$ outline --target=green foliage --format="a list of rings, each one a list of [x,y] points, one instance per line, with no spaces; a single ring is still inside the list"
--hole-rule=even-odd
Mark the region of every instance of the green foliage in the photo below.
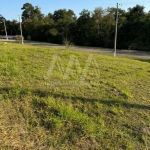
[[[22,8],[22,18],[23,34],[26,40],[27,39],[31,36],[32,40],[38,41],[42,41],[54,43],[63,44],[64,42],[64,38],[67,39],[76,45],[87,46],[103,47],[112,48],[114,47],[115,23],[116,15],[116,8],[112,7],[104,9],[100,7],[95,9],[96,10],[91,11],[84,9],[80,13],[79,17],[76,16],[73,10],[59,9],[54,11],[54,13],[49,13],[44,16],[41,11],[40,8],[29,3],[25,3]],[[137,5],[133,8],[129,8],[127,12],[126,10],[119,9],[118,34],[118,39],[117,48],[124,49],[133,49],[145,51],[150,51],[150,13],[145,12],[143,6]],[[20,34],[19,23],[15,20],[12,21],[6,20],[7,32],[8,30],[8,35],[16,35]],[[4,25],[0,22],[0,34],[5,35]],[[0,15],[0,20],[5,17]],[[133,43],[138,46],[132,47]]]
[[[150,22],[146,20],[149,18],[149,14],[144,12],[144,7],[139,5],[134,6],[136,7],[130,8],[129,8],[127,13],[125,14],[126,20],[122,25],[120,28],[118,34],[119,32],[118,39],[118,43],[120,48],[126,48],[140,50],[150,50],[149,47],[150,43],[148,42],[149,40],[149,30],[147,27],[150,25]],[[134,46],[131,45],[135,44],[134,45]],[[147,28],[147,31],[146,29]]]

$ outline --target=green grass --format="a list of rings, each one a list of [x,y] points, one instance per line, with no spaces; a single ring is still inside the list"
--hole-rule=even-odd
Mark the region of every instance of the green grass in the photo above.
[[[32,46],[7,43],[0,43],[0,118],[0,148],[8,150],[18,149],[65,150],[138,150],[150,150],[150,65],[149,60],[144,61],[131,59],[132,58],[118,57],[114,58],[111,56],[94,54],[87,70],[84,82],[80,82],[81,77],[88,58],[91,53],[74,52],[74,51]],[[53,56],[57,54],[61,57],[60,61],[61,67],[57,63],[50,77],[48,71],[52,63]],[[67,65],[70,70],[68,78],[63,79],[60,69],[64,72]],[[77,65],[68,66],[70,58],[76,58]]]

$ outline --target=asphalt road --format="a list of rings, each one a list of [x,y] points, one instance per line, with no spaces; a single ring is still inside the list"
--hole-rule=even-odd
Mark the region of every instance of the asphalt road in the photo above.
[[[113,49],[100,48],[96,47],[92,47],[78,46],[72,46],[74,47],[69,47],[70,50],[72,50],[86,52],[98,53],[107,54],[113,55]],[[134,57],[140,59],[146,59],[150,60],[150,52],[145,52],[141,51],[143,52],[132,50],[117,50],[117,55],[122,56]],[[50,47],[62,49],[66,49],[66,47],[62,45],[49,43],[42,42],[30,41],[25,40],[24,43],[25,44],[33,45],[37,46]],[[13,40],[9,40],[9,42],[16,42]],[[7,40],[4,40],[0,39],[0,41],[6,41],[7,43]]]

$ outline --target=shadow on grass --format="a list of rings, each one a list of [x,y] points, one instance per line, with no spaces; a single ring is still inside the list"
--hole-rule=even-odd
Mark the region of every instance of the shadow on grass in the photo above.
[[[135,59],[133,60],[143,61],[141,62],[146,62],[150,63],[150,59]]]
[[[37,96],[41,98],[46,98],[51,97],[58,98],[66,100],[72,100],[72,102],[75,102],[80,100],[81,101],[84,103],[89,102],[89,103],[93,103],[98,102],[105,105],[110,106],[118,105],[118,104],[122,106],[122,107],[129,108],[143,109],[147,109],[150,110],[150,104],[149,106],[140,104],[131,103],[123,101],[117,100],[110,100],[96,99],[88,98],[73,96],[66,96],[62,94],[57,94],[51,91],[45,91],[47,90],[43,91],[45,90],[35,89],[37,90],[30,90],[30,96]],[[0,94],[8,94],[8,96],[11,92],[13,88],[9,87],[3,87],[5,88],[0,88]],[[18,95],[13,95],[19,97],[23,96],[27,96],[28,95],[26,91],[29,91],[29,89],[21,89]]]

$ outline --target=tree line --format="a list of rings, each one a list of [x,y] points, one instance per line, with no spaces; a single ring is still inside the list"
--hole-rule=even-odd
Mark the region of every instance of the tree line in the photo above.
[[[46,15],[42,14],[40,8],[29,3],[25,3],[22,8],[22,20],[23,34],[25,39],[39,41],[62,44],[66,41],[72,43],[76,45],[87,46],[102,47],[113,48],[114,44],[115,27],[116,13],[116,8],[108,8],[104,9],[101,7],[95,8],[94,12],[85,9],[80,13],[78,17],[75,14],[73,10],[60,9]],[[130,8],[126,11],[122,9],[119,9],[118,34],[117,48],[122,49],[131,49],[144,50],[150,51],[150,12],[145,12],[143,6],[137,5],[134,8]],[[13,34],[14,35],[20,35],[19,24],[16,20],[6,20],[7,31],[9,35]],[[5,34],[4,28],[2,23],[0,23],[0,36]],[[5,18],[0,14],[0,20]]]

